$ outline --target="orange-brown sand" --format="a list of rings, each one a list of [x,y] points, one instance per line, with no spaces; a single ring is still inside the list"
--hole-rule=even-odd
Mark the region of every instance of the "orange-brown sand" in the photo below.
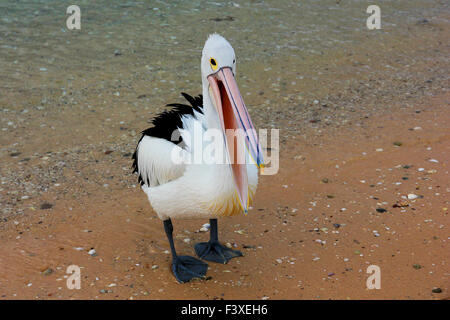
[[[2,299],[442,299],[449,298],[449,266],[450,260],[448,222],[450,133],[449,95],[445,94],[424,100],[413,108],[399,109],[390,115],[363,119],[360,126],[346,126],[330,135],[311,125],[306,134],[281,145],[280,171],[277,175],[261,177],[254,204],[248,215],[219,219],[219,236],[222,242],[236,245],[245,255],[224,265],[209,263],[208,280],[197,280],[184,284],[177,283],[170,271],[169,247],[161,222],[150,207],[144,194],[139,188],[119,189],[99,188],[82,198],[54,201],[50,191],[47,200],[55,205],[49,209],[33,208],[3,221],[1,233],[0,278],[0,294]],[[198,232],[205,220],[174,220],[175,244],[179,253],[194,255],[193,244],[208,239],[208,233]],[[81,289],[69,290],[66,285],[66,267],[77,264],[81,269]],[[368,265],[378,265],[381,271],[381,289],[366,289]],[[415,199],[408,199],[408,194],[419,196]],[[88,253],[92,248],[97,253],[93,256]]]

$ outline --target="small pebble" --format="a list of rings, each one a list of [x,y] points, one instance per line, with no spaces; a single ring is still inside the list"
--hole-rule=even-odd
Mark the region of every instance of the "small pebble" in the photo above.
[[[407,197],[409,200],[413,200],[418,198],[420,196],[413,194],[408,194]]]
[[[54,271],[50,268],[48,268],[42,273],[47,276],[48,275],[52,274],[53,272]]]
[[[41,203],[40,209],[42,210],[51,209],[53,206],[54,205],[46,202],[45,201],[42,205]]]

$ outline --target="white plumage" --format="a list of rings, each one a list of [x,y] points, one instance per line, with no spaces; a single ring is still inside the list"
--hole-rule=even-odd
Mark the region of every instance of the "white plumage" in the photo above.
[[[144,136],[138,145],[137,149],[138,157],[138,172],[144,180],[144,187],[155,187],[176,179],[182,176],[185,170],[185,165],[182,163],[173,163],[171,157],[172,148],[181,153],[185,152],[183,149],[169,141],[161,138],[157,138],[149,136]]]
[[[137,148],[138,157],[138,169],[145,182],[142,187],[143,191],[147,194],[149,201],[161,220],[169,218],[207,218],[234,215],[242,211],[237,198],[235,184],[229,164],[197,164],[173,163],[172,158],[173,153],[179,152],[186,163],[194,158],[192,141],[186,137],[194,137],[194,127],[205,129],[205,120],[202,114],[196,113],[195,116],[183,116],[183,129],[179,131],[186,145],[185,150],[173,143],[164,139],[144,136]],[[247,164],[247,170],[250,193],[250,197],[255,193],[258,181],[258,168],[252,164]],[[205,142],[204,149],[208,146]],[[227,154],[224,149],[222,154]],[[201,154],[209,154],[205,152]]]

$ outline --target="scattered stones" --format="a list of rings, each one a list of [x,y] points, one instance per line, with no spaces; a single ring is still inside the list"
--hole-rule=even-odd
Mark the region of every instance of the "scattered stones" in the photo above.
[[[403,143],[399,141],[395,141],[394,143],[393,141],[393,145],[398,146],[398,147],[402,146]]]
[[[414,194],[408,194],[407,197],[409,200],[413,200],[419,198],[419,196]]]
[[[92,256],[97,256],[96,250],[94,249],[92,249],[88,251],[88,254]]]
[[[206,232],[210,229],[210,225],[209,223],[205,223],[200,229],[199,231],[202,232]]]
[[[423,267],[419,264],[413,264],[413,268],[417,270],[422,268]]]
[[[432,293],[442,293],[442,289],[440,288],[433,288],[432,291]]]
[[[376,211],[380,213],[388,212],[387,211],[387,210],[383,208],[377,208]]]

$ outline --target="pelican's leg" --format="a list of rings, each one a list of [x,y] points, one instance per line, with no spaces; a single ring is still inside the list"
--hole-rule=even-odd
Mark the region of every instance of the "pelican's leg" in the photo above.
[[[198,256],[202,259],[210,261],[224,264],[228,262],[231,258],[243,256],[241,252],[237,250],[233,250],[226,247],[219,243],[218,238],[218,234],[217,219],[210,219],[210,238],[209,242],[196,243],[195,250]]]
[[[168,220],[164,220],[164,228],[169,241],[170,246],[172,255],[172,271],[174,275],[178,282],[183,283],[188,281],[194,278],[204,278],[208,269],[208,265],[204,262],[193,257],[189,256],[178,256],[175,249],[173,238],[173,226],[170,219],[166,219]]]

